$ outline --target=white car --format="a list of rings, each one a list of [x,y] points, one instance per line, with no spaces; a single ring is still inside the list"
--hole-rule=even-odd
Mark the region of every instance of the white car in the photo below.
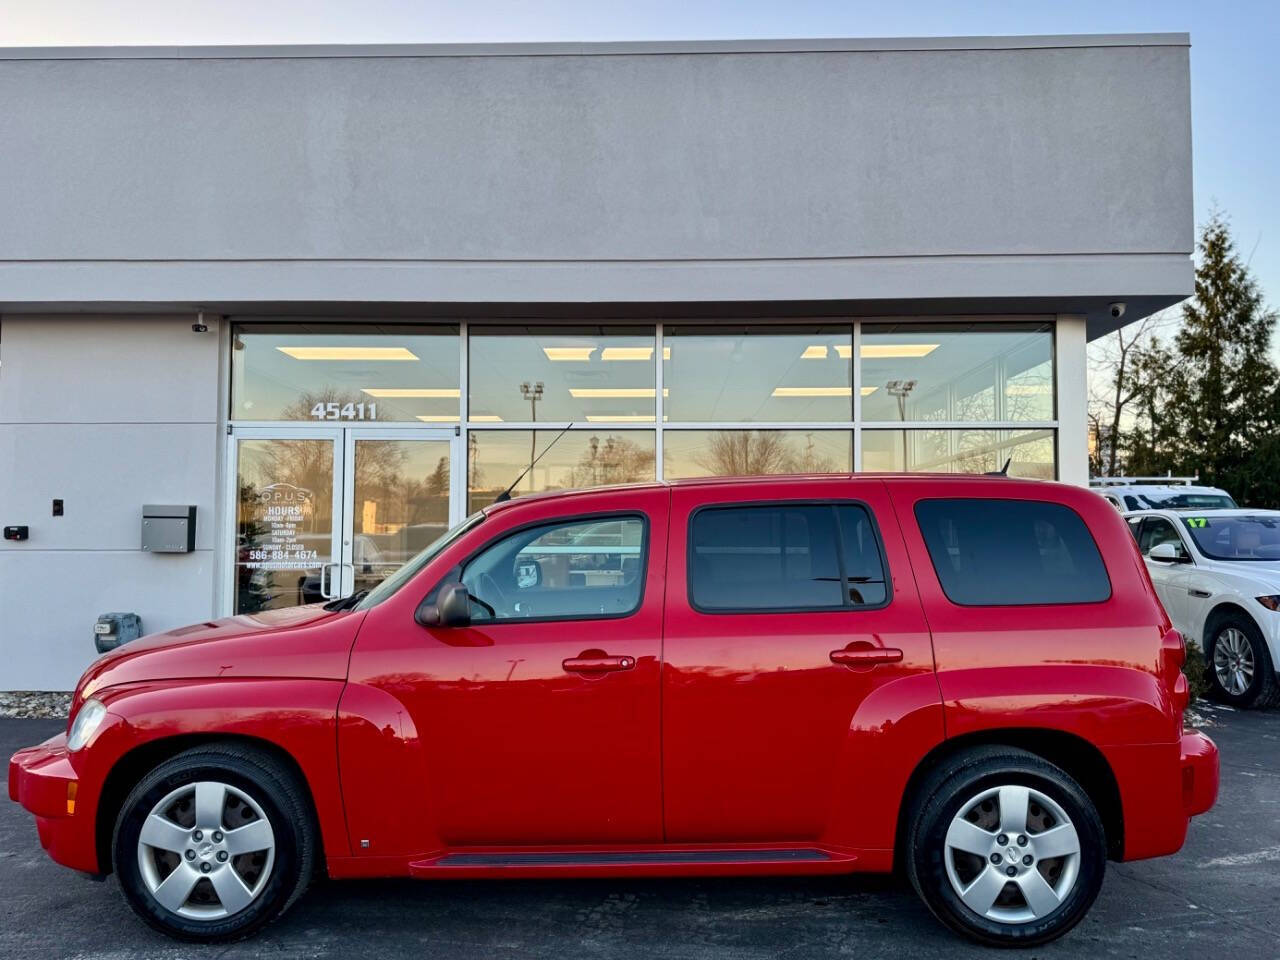
[[[1280,662],[1280,511],[1239,509],[1205,510],[1149,510],[1126,514],[1159,597],[1177,630],[1204,650],[1212,690],[1220,701],[1239,707],[1280,706],[1280,686],[1277,682],[1276,664]]]
[[[1187,484],[1131,484],[1113,483],[1101,484],[1094,482],[1090,487],[1123,513],[1150,509],[1199,510],[1234,509],[1238,506],[1227,492],[1219,488]]]

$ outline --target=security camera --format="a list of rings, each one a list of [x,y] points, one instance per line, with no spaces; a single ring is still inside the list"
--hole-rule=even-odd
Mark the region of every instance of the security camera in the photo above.
[[[202,322],[196,322],[191,325],[192,332],[199,334],[209,331],[207,325]]]
[[[1125,302],[1114,302],[1109,305],[1110,316],[1114,319],[1119,319],[1123,317],[1126,311],[1127,306]]]

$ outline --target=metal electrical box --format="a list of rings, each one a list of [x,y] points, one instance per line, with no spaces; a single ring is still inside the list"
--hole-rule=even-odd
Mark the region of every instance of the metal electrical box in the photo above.
[[[141,550],[156,553],[184,553],[193,551],[195,546],[196,505],[144,505],[141,532]]]

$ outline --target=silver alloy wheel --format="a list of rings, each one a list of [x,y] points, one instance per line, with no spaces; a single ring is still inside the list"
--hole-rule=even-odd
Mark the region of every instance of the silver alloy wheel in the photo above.
[[[1252,646],[1244,632],[1237,627],[1229,626],[1218,635],[1214,648],[1214,668],[1217,680],[1223,689],[1232,696],[1242,696],[1252,684],[1255,670],[1255,662]]]
[[[167,910],[188,919],[211,920],[224,918],[244,910],[265,889],[274,861],[275,844],[273,828],[261,806],[246,793],[230,785],[213,781],[200,781],[177,788],[155,804],[143,824],[136,849],[142,878],[154,900]]]
[[[1073,889],[1079,874],[1081,852],[1078,832],[1061,806],[1041,791],[1021,785],[1005,785],[984,790],[963,804],[946,832],[944,858],[947,875],[955,893],[968,908],[980,916],[1000,923],[1019,924],[1042,919],[1058,908]]]

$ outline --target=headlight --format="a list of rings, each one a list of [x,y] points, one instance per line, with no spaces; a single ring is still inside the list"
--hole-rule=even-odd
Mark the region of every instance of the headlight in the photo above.
[[[93,736],[105,718],[107,712],[105,706],[97,700],[89,699],[83,703],[72,724],[67,741],[67,749],[73,752],[83,748]]]
[[[1255,598],[1263,606],[1272,611],[1280,610],[1280,595],[1267,595]]]

